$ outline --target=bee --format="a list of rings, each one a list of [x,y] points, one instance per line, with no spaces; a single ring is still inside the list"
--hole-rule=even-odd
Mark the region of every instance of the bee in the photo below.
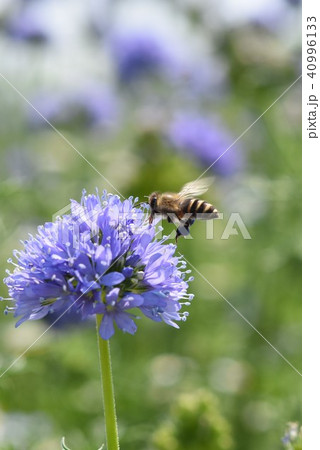
[[[154,192],[149,195],[148,201],[151,211],[149,218],[149,223],[152,223],[156,214],[160,215],[168,219],[168,223],[173,222],[176,217],[179,222],[179,226],[176,231],[176,243],[179,236],[189,234],[189,227],[194,223],[196,219],[209,220],[214,219],[219,217],[218,210],[211,204],[203,200],[196,198],[207,191],[212,181],[212,178],[205,178],[205,179],[193,181],[184,185],[179,193],[174,193],[168,192],[162,193],[158,192]]]

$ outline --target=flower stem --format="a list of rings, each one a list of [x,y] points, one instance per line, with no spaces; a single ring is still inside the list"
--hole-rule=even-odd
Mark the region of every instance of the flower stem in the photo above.
[[[114,392],[112,374],[111,358],[109,340],[102,339],[99,333],[100,324],[103,316],[102,314],[96,314],[97,334],[99,353],[101,377],[102,383],[103,399],[107,446],[107,450],[119,450],[119,442],[117,425],[116,410]]]

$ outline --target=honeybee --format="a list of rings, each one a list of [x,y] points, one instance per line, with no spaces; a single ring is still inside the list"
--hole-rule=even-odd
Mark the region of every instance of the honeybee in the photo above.
[[[154,192],[149,195],[148,201],[151,211],[149,218],[149,223],[152,223],[155,215],[158,214],[166,217],[169,223],[174,221],[176,217],[180,223],[176,231],[176,242],[179,236],[189,234],[189,227],[194,223],[196,219],[207,220],[215,219],[219,217],[218,210],[211,204],[203,200],[196,198],[207,191],[212,181],[212,178],[204,178],[206,179],[192,181],[184,185],[179,193],[174,193],[168,192],[162,193],[158,192]]]

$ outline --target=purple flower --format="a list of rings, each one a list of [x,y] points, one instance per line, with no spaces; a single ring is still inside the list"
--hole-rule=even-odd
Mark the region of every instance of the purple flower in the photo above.
[[[165,40],[160,34],[149,30],[138,30],[132,29],[119,32],[113,34],[110,40],[112,53],[120,80],[125,82],[129,82],[138,78],[146,74],[148,75],[163,74],[174,64],[173,57],[170,47],[170,43]]]
[[[38,5],[31,3],[30,5],[26,4],[14,16],[10,18],[6,26],[7,33],[14,39],[36,42],[45,42],[51,39],[52,35],[50,28],[48,30],[48,23],[45,19],[42,9],[38,7]]]
[[[171,85],[176,95],[178,91],[185,97],[202,94],[208,95],[209,90],[214,91],[217,86],[221,87],[226,75],[224,65],[216,59],[208,58],[208,54],[204,46],[195,45],[195,41],[190,42],[187,51],[185,43],[188,35],[176,31],[176,27],[172,28],[168,25],[164,28],[153,23],[154,16],[147,25],[147,19],[138,28],[137,24],[131,25],[115,26],[108,39],[108,43],[118,76],[120,81],[128,84],[135,81],[145,80],[147,76],[152,76]]]
[[[176,322],[186,318],[187,312],[180,312],[183,303],[188,305],[193,296],[187,293],[189,279],[185,281],[185,262],[174,255],[176,247],[172,244],[165,244],[165,240],[155,241],[155,228],[146,224],[144,211],[134,206],[132,198],[122,202],[117,196],[109,195],[105,192],[101,198],[97,195],[83,195],[81,202],[72,201],[70,214],[39,227],[36,235],[23,242],[24,249],[13,253],[17,260],[16,269],[4,280],[15,305],[7,310],[14,312],[15,317],[21,316],[16,326],[27,320],[39,319],[51,313],[63,313],[78,314],[84,319],[96,314],[103,314],[100,330],[101,337],[108,340],[114,333],[114,325],[126,332],[134,334],[136,330],[135,315],[131,310],[139,310],[147,317],[155,321],[161,321],[178,328]],[[182,298],[189,301],[181,302]]]
[[[114,123],[117,115],[117,105],[114,96],[110,93],[106,87],[98,84],[89,84],[81,90],[62,93],[45,93],[35,96],[32,100],[34,107],[51,123],[60,125],[64,125],[79,121],[92,126],[107,125]],[[31,110],[29,121],[32,126],[38,127],[46,124],[42,117]]]
[[[167,136],[170,144],[177,150],[193,157],[207,167],[214,163],[211,169],[213,172],[222,175],[230,175],[236,172],[242,165],[242,156],[241,150],[238,145],[232,145],[234,140],[222,126],[205,117],[188,114],[179,114],[168,127]],[[227,150],[231,145],[231,149]]]

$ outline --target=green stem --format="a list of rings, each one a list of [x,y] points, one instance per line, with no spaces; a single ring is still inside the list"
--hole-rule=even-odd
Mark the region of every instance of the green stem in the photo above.
[[[105,340],[100,337],[99,330],[103,314],[96,314],[97,333],[101,374],[103,397],[104,413],[106,430],[107,450],[119,450],[119,442],[117,424],[115,401],[113,384],[111,360],[109,340]]]

